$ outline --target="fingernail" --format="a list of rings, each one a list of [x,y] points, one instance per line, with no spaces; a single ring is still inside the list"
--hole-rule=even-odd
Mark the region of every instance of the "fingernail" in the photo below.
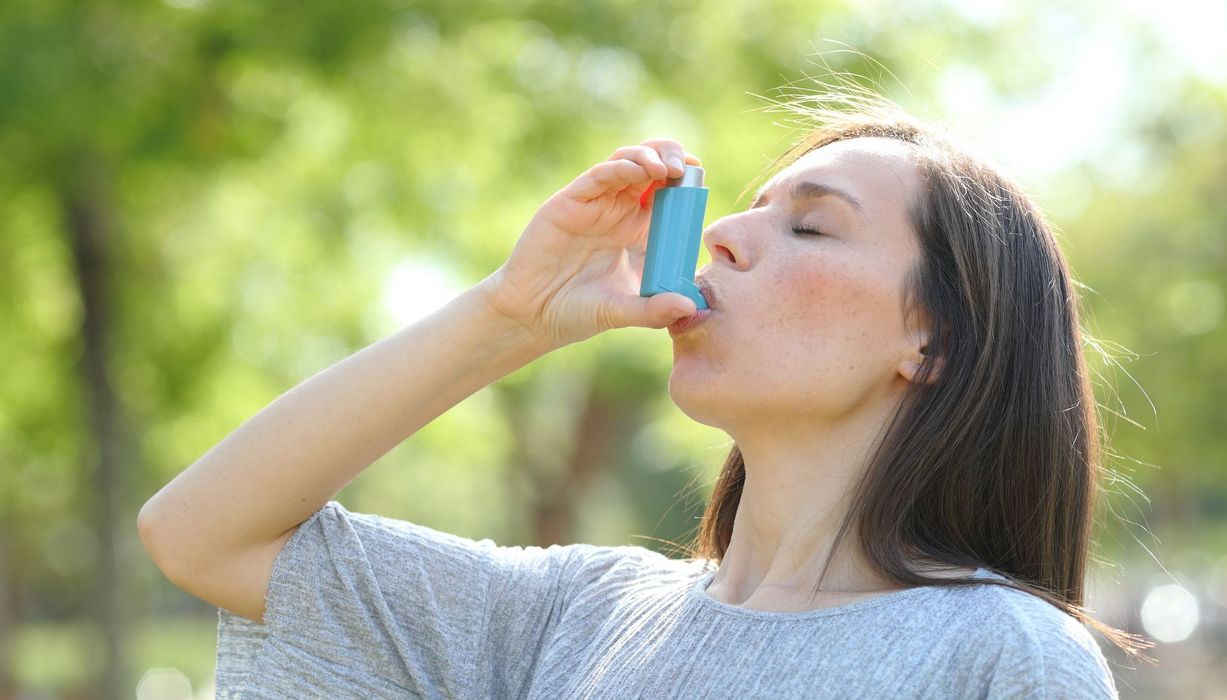
[[[667,160],[667,164],[673,169],[684,170],[684,164],[682,160],[676,156],[670,156]]]

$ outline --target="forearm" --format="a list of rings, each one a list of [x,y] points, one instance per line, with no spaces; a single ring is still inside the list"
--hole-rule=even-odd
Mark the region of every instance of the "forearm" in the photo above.
[[[274,540],[306,519],[380,456],[474,392],[550,351],[524,329],[501,319],[485,301],[479,284],[427,317],[359,351],[300,383],[254,415],[159,491],[141,510],[142,537],[174,544],[162,548],[199,562]]]

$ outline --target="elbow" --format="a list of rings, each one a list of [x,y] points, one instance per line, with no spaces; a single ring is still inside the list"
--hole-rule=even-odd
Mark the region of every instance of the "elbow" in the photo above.
[[[138,513],[136,526],[139,538],[146,552],[152,561],[157,564],[160,550],[157,541],[159,534],[159,528],[156,518],[156,511],[153,497],[143,505]]]

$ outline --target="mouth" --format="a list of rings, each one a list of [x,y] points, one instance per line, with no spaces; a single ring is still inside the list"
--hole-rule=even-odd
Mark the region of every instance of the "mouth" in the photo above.
[[[709,309],[716,309],[716,295],[709,281],[704,278],[696,278],[695,283],[698,287],[701,294],[706,302]]]
[[[675,337],[686,332],[695,327],[701,324],[713,314],[712,310],[708,309],[702,309],[689,316],[684,317],[673,322],[667,327],[670,335]]]
[[[695,283],[707,305],[707,309],[700,309],[691,315],[677,320],[668,327],[671,335],[675,337],[701,324],[717,310],[716,294],[710,282],[703,278],[699,277],[695,279]]]

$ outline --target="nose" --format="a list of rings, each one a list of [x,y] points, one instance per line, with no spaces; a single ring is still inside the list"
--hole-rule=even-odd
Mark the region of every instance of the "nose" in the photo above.
[[[736,221],[738,215],[730,215],[717,220],[706,229],[703,235],[703,242],[711,256],[713,263],[727,263],[744,270],[748,265],[749,261],[747,247],[742,243],[743,237],[736,232],[747,224]]]

